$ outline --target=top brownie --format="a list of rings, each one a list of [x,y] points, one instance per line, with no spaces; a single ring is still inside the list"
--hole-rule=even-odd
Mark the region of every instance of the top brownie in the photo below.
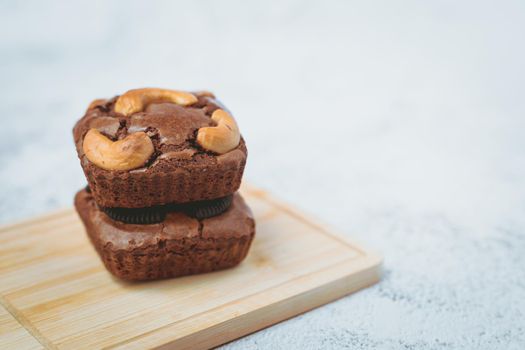
[[[239,188],[247,156],[247,150],[236,123],[230,113],[210,92],[191,93],[158,89],[136,89],[108,100],[95,100],[89,107],[86,113],[76,124],[73,131],[77,152],[90,188],[98,205],[104,207],[140,208],[173,203],[182,203],[223,197],[233,193]]]

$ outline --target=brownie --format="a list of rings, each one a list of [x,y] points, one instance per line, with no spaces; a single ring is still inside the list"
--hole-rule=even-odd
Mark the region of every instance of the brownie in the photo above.
[[[213,113],[218,110],[227,110],[211,93],[194,93],[197,102],[187,105],[181,105],[169,102],[153,101],[141,111],[126,115],[114,111],[118,96],[108,100],[98,100],[93,103],[82,118],[77,122],[73,130],[74,138],[79,159],[95,200],[102,207],[136,208],[213,199],[226,196],[237,191],[240,185],[247,157],[247,150],[242,136],[236,147],[223,154],[218,154],[203,148],[196,140],[199,129],[218,125],[211,118]],[[149,138],[153,146],[152,154],[142,166],[132,169],[121,170],[105,169],[94,164],[86,155],[83,148],[84,138],[90,129],[96,129],[103,135],[113,141],[122,140],[133,133],[144,132]]]
[[[255,223],[251,211],[239,194],[234,194],[232,203],[229,209],[221,215],[201,220],[194,219],[180,212],[169,212],[162,223],[145,225],[125,224],[111,219],[99,209],[91,193],[84,189],[75,194],[75,206],[85,226],[88,235],[106,267],[110,272],[121,279],[133,281],[160,279],[207,272],[233,267],[241,262],[246,256],[255,233]]]

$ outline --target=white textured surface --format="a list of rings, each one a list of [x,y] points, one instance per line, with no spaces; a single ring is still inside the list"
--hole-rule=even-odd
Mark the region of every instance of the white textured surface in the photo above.
[[[108,96],[139,85],[194,89],[207,88],[217,93],[236,115],[249,145],[250,155],[246,177],[384,253],[386,273],[380,284],[304,315],[226,345],[225,349],[291,349],[346,348],[425,349],[448,348],[525,349],[525,5],[521,2],[417,2],[283,1],[263,2],[231,1],[165,2],[45,1],[4,2],[0,4],[0,82],[2,135],[0,139],[0,222],[8,222],[71,204],[73,193],[85,183],[72,144],[71,127],[92,98]]]

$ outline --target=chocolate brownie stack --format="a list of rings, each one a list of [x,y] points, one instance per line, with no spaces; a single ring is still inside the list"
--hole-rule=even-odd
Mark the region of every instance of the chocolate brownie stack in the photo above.
[[[108,270],[117,277],[128,280],[147,280],[174,277],[223,269],[237,265],[246,256],[255,233],[255,223],[251,212],[238,191],[247,158],[247,149],[236,122],[227,109],[209,92],[187,92],[150,88],[129,91],[112,99],[93,101],[85,114],[76,124],[73,131],[77,152],[88,183],[86,188],[78,192],[75,198],[75,206],[85,226],[90,239]]]

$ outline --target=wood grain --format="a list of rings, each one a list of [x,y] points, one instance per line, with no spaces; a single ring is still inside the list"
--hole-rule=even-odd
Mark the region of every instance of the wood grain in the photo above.
[[[252,188],[243,188],[243,194],[254,212],[257,223],[257,234],[249,256],[241,265],[233,269],[202,275],[145,283],[127,283],[115,279],[105,270],[91,245],[75,212],[71,208],[43,217],[0,228],[0,301],[5,308],[0,312],[0,348],[20,348],[91,349],[97,348],[140,349],[146,348],[185,349],[209,348],[227,342],[301,313],[379,281],[381,270],[381,258],[322,225],[270,197],[266,192]]]

